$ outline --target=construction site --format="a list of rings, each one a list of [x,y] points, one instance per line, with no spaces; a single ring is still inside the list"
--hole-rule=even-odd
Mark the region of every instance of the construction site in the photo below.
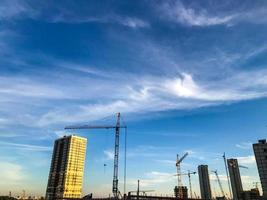
[[[116,199],[139,200],[170,200],[174,199],[178,200],[189,199],[193,200],[198,199],[209,200],[213,199],[220,200],[250,200],[267,199],[260,195],[260,191],[257,184],[250,190],[245,191],[243,189],[240,172],[240,168],[248,169],[248,166],[239,165],[237,159],[231,158],[227,158],[224,152],[221,158],[224,163],[225,172],[227,180],[227,192],[222,184],[221,177],[216,169],[210,171],[208,165],[203,164],[196,167],[198,169],[194,171],[189,170],[185,173],[180,170],[184,160],[191,154],[187,152],[183,154],[177,154],[174,168],[176,168],[176,172],[173,176],[177,177],[177,184],[173,189],[173,195],[171,196],[160,195],[160,196],[151,195],[151,192],[156,192],[153,190],[143,190],[140,186],[140,181],[136,180],[138,184],[136,190],[126,192],[126,185],[127,181],[126,177],[127,173],[127,166],[126,139],[125,139],[124,168],[123,170],[124,178],[123,182],[124,188],[120,190],[119,185],[119,163],[120,141],[120,134],[123,129],[127,135],[127,125],[121,123],[121,113],[117,114],[116,124],[112,125],[92,125],[66,126],[65,130],[98,129],[113,129],[115,132],[114,155],[113,175],[112,186],[112,196],[100,198],[95,198],[93,194],[89,194],[83,197],[82,198],[80,192],[82,185],[82,176],[77,178],[78,180],[80,177],[80,181],[76,182],[67,189],[62,186],[61,190],[59,190],[60,180],[66,180],[68,185],[67,174],[62,178],[58,175],[58,171],[53,171],[53,169],[58,170],[60,162],[64,163],[64,153],[60,148],[64,149],[63,145],[69,140],[71,142],[67,142],[68,147],[74,140],[83,140],[83,145],[86,145],[86,139],[75,136],[64,137],[56,141],[54,149],[46,195],[46,200],[65,199],[90,199],[101,200]],[[192,187],[191,180],[191,175],[198,175],[199,182],[200,196],[197,196]],[[267,147],[266,140],[260,140],[258,144],[253,144],[254,148],[256,160],[260,160],[262,155],[258,155],[257,148]],[[215,197],[211,190],[210,175],[212,174],[216,179],[217,184],[216,186],[220,192]],[[83,171],[84,161],[84,155],[82,151],[86,148],[82,146],[83,150],[79,150],[79,156],[82,155],[79,168]],[[182,179],[183,175],[188,178],[188,185],[184,185]],[[61,191],[72,191],[67,194]],[[262,179],[262,174],[260,170],[260,176]],[[73,157],[78,156],[73,153]],[[263,187],[263,194],[265,194],[264,189]],[[60,185],[64,185],[63,181]],[[123,194],[119,191],[124,191]],[[81,147],[80,143],[78,146]]]

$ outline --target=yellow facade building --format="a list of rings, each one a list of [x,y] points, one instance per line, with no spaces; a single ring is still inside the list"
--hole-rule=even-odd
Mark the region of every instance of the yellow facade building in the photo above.
[[[70,136],[65,136],[62,138],[56,140],[54,146],[53,154],[51,164],[46,193],[46,200],[69,199],[74,199],[81,198],[84,169],[85,162],[86,148],[87,140],[88,139],[72,135]]]

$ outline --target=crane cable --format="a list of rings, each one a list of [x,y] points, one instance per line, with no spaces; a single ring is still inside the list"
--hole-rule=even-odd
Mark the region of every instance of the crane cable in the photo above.
[[[125,149],[124,156],[124,194],[126,194],[126,173],[127,161],[126,157],[127,159],[127,126],[125,129],[125,146],[124,151]]]
[[[122,116],[121,118],[122,124],[124,124],[126,128],[125,129],[125,139],[124,143],[125,141],[124,154],[124,194],[126,194],[126,186],[127,170],[127,136],[128,132],[127,131],[127,127],[125,122]]]

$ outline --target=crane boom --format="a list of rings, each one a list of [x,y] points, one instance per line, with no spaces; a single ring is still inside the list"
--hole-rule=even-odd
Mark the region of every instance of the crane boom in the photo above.
[[[181,157],[183,158],[181,158],[176,162],[176,166],[182,162],[188,155],[188,152],[187,152]]]
[[[247,166],[239,165],[238,164],[239,168],[249,169]]]
[[[113,125],[92,125],[68,126],[64,128],[67,129],[107,129],[115,129],[115,141],[114,160],[114,165],[113,180],[112,191],[114,195],[115,199],[118,199],[120,193],[118,189],[118,171],[119,153],[119,141],[120,129],[123,128],[127,129],[127,126],[121,126],[120,121],[120,113],[118,113],[117,116],[117,122],[115,126]]]
[[[118,126],[104,125],[92,126],[94,125],[84,125],[80,126],[68,126],[64,128],[67,129],[114,129],[118,127]],[[120,129],[121,128],[128,128],[125,126],[119,126]]]

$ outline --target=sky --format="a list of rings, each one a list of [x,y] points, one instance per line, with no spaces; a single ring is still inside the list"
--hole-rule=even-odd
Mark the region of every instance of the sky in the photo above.
[[[128,126],[127,141],[127,191],[136,190],[138,178],[141,183],[141,190],[155,190],[154,194],[173,195],[173,188],[177,184],[175,162],[176,154],[182,155],[186,152],[190,153],[181,166],[183,172],[196,171],[199,164],[208,164],[210,170],[218,170],[224,189],[228,194],[224,165],[222,157],[224,151],[228,158],[237,158],[240,164],[249,167],[240,169],[244,189],[250,189],[259,179],[252,147],[257,140],[266,138],[267,108],[267,43],[267,2],[263,0],[254,1],[244,0],[205,0],[201,1],[181,0],[146,0],[126,1],[122,0],[84,1],[57,1],[1,0],[0,5],[0,184],[0,195],[6,195],[10,191],[16,195],[21,195],[23,189],[30,195],[45,195],[46,188],[54,140],[64,135],[75,134],[88,138],[83,194],[92,193],[96,196],[111,195],[113,164],[114,130],[102,130],[64,131],[65,126],[79,124],[114,124],[116,120],[116,113],[121,112],[124,124]],[[123,194],[124,132],[122,130],[120,144],[119,186]],[[213,194],[220,195],[219,186],[212,171],[210,176]],[[192,175],[193,192],[199,196],[198,175]],[[183,175],[183,183],[188,186],[188,178]]]

